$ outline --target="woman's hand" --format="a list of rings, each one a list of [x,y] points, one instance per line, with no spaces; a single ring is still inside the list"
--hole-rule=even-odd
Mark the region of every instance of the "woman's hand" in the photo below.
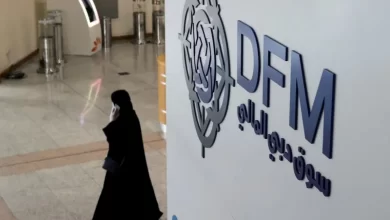
[[[120,109],[118,105],[113,105],[110,115],[110,122],[111,122],[117,119],[119,115],[119,109]]]

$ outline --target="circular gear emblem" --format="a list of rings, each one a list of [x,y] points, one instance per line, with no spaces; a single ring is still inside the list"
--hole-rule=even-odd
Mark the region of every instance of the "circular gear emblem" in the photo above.
[[[230,74],[230,61],[228,44],[225,30],[220,11],[220,6],[217,0],[186,0],[182,20],[182,29],[179,37],[182,43],[182,53],[185,77],[189,93],[193,118],[197,134],[202,145],[202,156],[205,157],[205,148],[211,148],[215,142],[217,134],[220,130],[220,125],[223,121],[227,113],[229,102],[231,86],[234,86],[234,81]]]

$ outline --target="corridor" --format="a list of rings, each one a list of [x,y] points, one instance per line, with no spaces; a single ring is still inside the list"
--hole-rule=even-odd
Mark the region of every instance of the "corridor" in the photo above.
[[[152,179],[161,209],[166,213],[166,170],[165,141],[161,138],[157,112],[158,105],[157,94],[157,73],[156,58],[164,49],[153,45],[137,46],[125,42],[114,44],[110,54],[102,54],[92,57],[66,57],[67,62],[59,73],[47,79],[44,75],[36,74],[38,60],[33,60],[21,69],[27,73],[27,78],[20,80],[4,80],[0,86],[0,220],[82,220],[91,219],[103,183],[104,171],[101,167],[107,148],[104,135],[101,130],[108,122],[111,105],[110,94],[117,89],[126,89],[130,94],[142,126],[148,163]],[[125,72],[129,74],[117,74]]]

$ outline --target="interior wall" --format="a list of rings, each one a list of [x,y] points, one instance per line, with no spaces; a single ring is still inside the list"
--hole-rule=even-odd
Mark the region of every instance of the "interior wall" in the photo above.
[[[314,220],[390,220],[390,178],[387,174],[389,170],[390,78],[389,72],[390,66],[390,0],[228,0],[168,0],[166,4],[166,51],[167,119],[167,155],[168,219],[181,220]],[[222,78],[228,83],[227,74],[237,83],[230,88],[230,102],[223,101],[227,94],[225,89],[221,94],[221,82],[217,87],[214,81]],[[217,132],[214,145],[207,149],[213,141],[213,132]],[[198,101],[205,105],[197,108]],[[320,97],[327,97],[323,103]],[[329,149],[333,149],[333,154],[329,154]],[[312,135],[316,129],[317,135]]]
[[[0,29],[1,33],[0,40],[0,72],[22,59],[27,55],[37,49],[37,38],[36,21],[35,0],[0,0]]]
[[[119,18],[117,19],[113,19],[112,22],[112,31],[113,36],[122,36],[131,35],[134,33],[133,24],[133,1],[127,0],[118,0],[119,10]],[[148,33],[152,33],[152,17],[151,19],[152,11],[152,0],[147,0],[146,3],[146,32]]]
[[[38,42],[39,32],[38,20],[44,19],[46,17],[47,11],[47,5],[46,0],[35,0],[35,11],[36,19],[35,17],[36,23],[36,30],[37,30],[36,34],[37,38],[37,42]]]

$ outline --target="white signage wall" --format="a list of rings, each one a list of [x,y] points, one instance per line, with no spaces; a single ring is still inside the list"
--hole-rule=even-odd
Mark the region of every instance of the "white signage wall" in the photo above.
[[[177,220],[257,220],[261,219],[282,220],[288,219],[315,220],[390,220],[390,178],[387,174],[390,167],[388,160],[390,153],[390,52],[390,2],[385,0],[240,0],[171,0],[166,2],[167,83],[168,219]]]

